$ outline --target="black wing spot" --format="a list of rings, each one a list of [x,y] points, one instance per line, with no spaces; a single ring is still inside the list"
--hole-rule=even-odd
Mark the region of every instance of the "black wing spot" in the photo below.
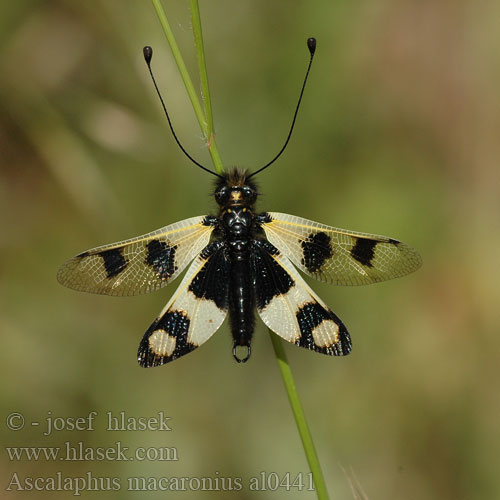
[[[364,238],[357,238],[357,240],[350,252],[353,258],[362,264],[369,267],[373,267],[372,262],[375,252],[375,248],[378,242],[378,241],[372,239]]]
[[[122,272],[127,266],[128,262],[123,255],[121,247],[116,249],[113,249],[102,251],[97,254],[103,259],[104,266],[107,274],[108,279],[112,278],[116,276]]]
[[[324,320],[329,319],[328,311],[317,302],[311,302],[304,305],[297,311],[296,315],[302,335],[301,342],[309,339],[314,343],[312,339],[312,331],[324,321]]]
[[[256,300],[256,305],[259,310],[263,310],[275,297],[286,294],[296,284],[290,275],[271,255],[276,255],[280,253],[272,244],[264,240],[255,240],[253,250],[251,257],[251,265],[255,292]]]
[[[145,334],[139,346],[138,355],[139,364],[144,367],[151,367],[158,366],[173,360],[194,350],[197,346],[187,341],[187,337],[190,324],[190,320],[184,311],[169,311],[151,325]],[[160,329],[165,331],[170,336],[176,339],[175,349],[170,356],[161,356],[154,353],[151,349],[149,343],[149,338],[155,331]]]
[[[213,301],[220,310],[228,310],[229,261],[227,259],[224,251],[220,251],[223,245],[221,242],[215,242],[206,246],[201,253],[201,257],[207,260],[188,286],[189,291],[193,293],[198,299]]]
[[[184,311],[168,311],[155,324],[154,330],[161,329],[165,330],[170,335],[177,339],[177,345],[184,343],[187,343],[187,335],[189,328],[190,320]]]
[[[309,272],[314,273],[320,270],[325,261],[333,256],[333,250],[331,244],[331,239],[325,232],[311,233],[306,240],[302,241],[301,245],[303,250],[302,264],[306,267]]]
[[[330,310],[326,309],[317,302],[311,302],[302,306],[298,311],[296,315],[300,330],[302,335],[296,343],[302,347],[329,355],[347,355],[350,351],[352,346],[350,337],[346,328],[340,319]],[[317,346],[313,337],[313,330],[326,320],[332,320],[339,328],[338,337],[339,335],[339,341],[327,347]]]
[[[146,263],[154,269],[160,279],[166,280],[175,273],[178,267],[175,264],[175,256],[177,245],[171,246],[165,242],[157,239],[152,239],[147,245],[147,250]]]

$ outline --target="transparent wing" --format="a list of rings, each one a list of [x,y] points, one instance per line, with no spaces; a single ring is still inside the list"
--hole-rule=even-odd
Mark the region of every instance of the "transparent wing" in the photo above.
[[[342,322],[314,292],[305,282],[287,258],[283,255],[269,242],[259,241],[255,245],[255,249],[252,255],[252,267],[254,276],[256,303],[258,313],[265,324],[272,330],[287,341],[314,351],[329,355],[347,355],[351,349],[351,341],[348,331]]]
[[[420,255],[411,247],[397,240],[388,237],[339,229],[288,214],[269,212],[267,221],[261,224],[268,240],[289,258],[299,269],[318,280],[340,285],[360,285],[383,281],[409,274],[419,268],[422,263]]]
[[[180,221],[142,236],[95,248],[82,253],[67,261],[59,270],[57,278],[60,283],[72,289],[93,293],[120,296],[127,296],[147,293],[157,290],[173,280],[202,249],[208,245],[213,226],[204,224],[205,216],[200,216]]]
[[[229,263],[226,258],[222,243],[216,242],[209,245],[192,264],[178,288],[158,317],[147,330],[139,346],[138,355],[139,364],[144,367],[158,366],[169,362],[190,352],[209,339],[221,325],[228,311]]]

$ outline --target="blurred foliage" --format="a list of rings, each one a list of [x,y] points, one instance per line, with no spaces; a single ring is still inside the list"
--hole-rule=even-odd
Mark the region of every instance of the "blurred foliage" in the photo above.
[[[350,486],[359,483],[369,498],[440,499],[498,498],[499,414],[499,265],[491,250],[499,247],[499,48],[498,3],[430,2],[383,0],[378,2],[244,1],[233,3],[200,0],[219,151],[225,164],[256,168],[275,155],[285,137],[307,60],[306,37],[318,37],[317,56],[291,145],[280,161],[260,177],[262,209],[289,212],[336,226],[389,235],[420,249],[425,267],[405,279],[367,287],[335,288],[317,282],[314,287],[350,328],[355,350],[346,359],[331,359],[286,345],[332,498],[355,498]],[[244,482],[263,471],[294,474],[308,471],[266,330],[258,323],[251,362],[241,367],[232,360],[227,324],[205,346],[183,359],[162,368],[142,370],[134,359],[138,342],[175,287],[145,297],[113,298],[75,293],[56,284],[55,273],[64,260],[86,248],[129,237],[214,209],[209,176],[191,166],[173,142],[141,56],[144,44],[155,47],[154,69],[180,138],[197,159],[210,163],[188,100],[150,2],[25,0],[0,3],[0,214],[0,324],[2,335],[2,441],[5,446],[55,446],[82,441],[88,446],[176,446],[180,461],[92,462],[12,461],[2,452],[1,481],[5,489],[16,470],[20,476],[86,475],[121,477],[122,491],[100,493],[107,498],[143,498],[140,492],[126,492],[127,476],[243,477]],[[173,432],[108,432],[105,425],[107,411],[137,416],[170,415]],[[179,0],[164,4],[193,78],[197,70],[187,3]],[[100,413],[93,432],[59,432],[47,437],[29,423],[53,416],[86,416],[91,410]],[[23,413],[28,424],[22,432],[7,431],[4,417],[14,411]],[[268,498],[269,493],[244,490],[237,497]],[[314,498],[312,493],[291,491],[286,498]],[[182,498],[208,498],[211,493],[184,492]],[[234,498],[234,493],[218,492],[218,498]]]

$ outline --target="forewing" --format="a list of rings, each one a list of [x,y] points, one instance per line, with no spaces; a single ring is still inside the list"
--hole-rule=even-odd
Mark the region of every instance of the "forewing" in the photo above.
[[[150,367],[162,365],[190,352],[209,339],[221,325],[228,311],[229,265],[223,243],[217,242],[209,244],[200,255],[195,259],[175,293],[157,318],[148,329],[139,345],[138,356],[139,364],[144,367]]]
[[[347,355],[351,349],[351,342],[349,334],[343,323],[311,289],[293,267],[289,260],[267,241],[259,241],[254,244],[252,255],[252,270],[254,279],[257,310],[262,320],[268,327],[287,341],[314,351],[329,355]]]
[[[57,278],[60,283],[72,289],[94,293],[121,296],[127,296],[148,293],[164,286],[178,276],[187,265],[204,247],[208,245],[213,226],[204,224],[205,216],[200,216],[181,221],[141,236],[131,239],[95,248],[82,253],[67,261],[59,270]]]
[[[269,212],[266,222],[261,224],[269,241],[288,257],[297,267],[307,274],[319,280],[340,285],[360,285],[378,282],[406,275],[418,269],[422,263],[420,255],[411,247],[397,240],[387,237],[335,228],[302,218],[286,214]]]

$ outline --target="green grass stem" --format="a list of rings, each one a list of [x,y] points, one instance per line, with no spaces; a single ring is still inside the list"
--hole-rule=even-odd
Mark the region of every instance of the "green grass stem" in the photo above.
[[[213,122],[213,117],[209,86],[208,75],[206,67],[202,28],[198,0],[190,0],[190,7],[192,19],[192,25],[195,43],[201,86],[202,98],[204,106],[207,127],[208,147],[210,151],[213,149],[215,154],[212,156],[217,173],[222,173],[223,169],[222,163],[219,156],[215,139],[215,134]]]
[[[274,350],[293,413],[309,466],[312,474],[318,500],[328,500],[328,495],[320,464],[306,418],[295,383],[293,376],[283,345],[283,341],[275,334],[271,331],[269,331]]]

